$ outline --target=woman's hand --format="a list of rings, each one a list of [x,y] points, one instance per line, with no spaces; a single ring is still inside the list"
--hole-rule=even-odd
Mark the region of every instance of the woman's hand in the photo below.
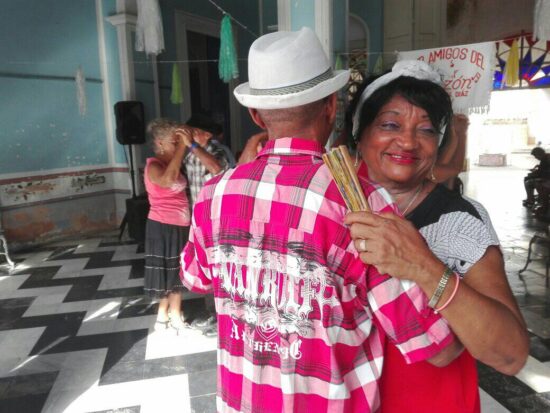
[[[267,132],[263,131],[251,136],[247,142],[238,161],[238,165],[250,162],[256,158],[257,154],[262,150],[263,146],[268,139]]]
[[[190,147],[193,142],[193,135],[194,133],[193,128],[186,126],[181,126],[174,130],[174,134],[175,140],[177,146],[183,145],[185,147]]]
[[[461,137],[466,135],[468,129],[469,123],[469,119],[466,115],[462,114],[455,114],[453,117],[452,125],[454,132],[460,136]]]
[[[432,272],[442,273],[444,266],[431,251],[422,236],[414,226],[407,220],[391,213],[374,214],[367,212],[355,212],[347,215],[344,222],[350,226],[351,236],[362,261],[366,264],[374,265],[381,274],[388,274],[397,278],[410,280],[420,283],[424,278],[431,277]]]

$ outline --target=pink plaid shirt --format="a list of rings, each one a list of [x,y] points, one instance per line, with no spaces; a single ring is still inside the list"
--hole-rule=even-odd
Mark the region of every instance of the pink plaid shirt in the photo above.
[[[384,343],[387,338],[394,342],[409,362],[424,360],[434,355],[453,340],[446,323],[431,312],[426,312],[426,297],[415,284],[378,274],[374,266],[365,266],[360,260],[343,220],[348,211],[321,157],[324,149],[318,142],[294,138],[282,138],[269,142],[254,161],[231,170],[209,181],[201,192],[194,208],[191,235],[181,257],[183,283],[192,291],[201,293],[214,292],[218,321],[218,380],[217,411],[222,412],[373,412],[379,409],[378,384],[382,368]],[[362,183],[372,209],[376,211],[397,211],[387,192],[374,186],[363,178]]]

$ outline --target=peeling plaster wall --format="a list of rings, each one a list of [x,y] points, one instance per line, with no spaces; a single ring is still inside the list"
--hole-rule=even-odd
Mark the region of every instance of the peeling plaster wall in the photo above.
[[[114,194],[105,194],[71,200],[62,200],[45,205],[37,204],[28,206],[22,205],[14,209],[4,208],[2,218],[6,236],[12,249],[38,244],[55,239],[113,229],[118,225]]]
[[[0,180],[0,203],[2,207],[2,225],[12,248],[37,244],[53,239],[117,228],[125,210],[117,206],[123,204],[125,199],[130,197],[130,192],[124,188],[128,186],[128,171],[124,168],[108,168],[110,169],[90,170]]]

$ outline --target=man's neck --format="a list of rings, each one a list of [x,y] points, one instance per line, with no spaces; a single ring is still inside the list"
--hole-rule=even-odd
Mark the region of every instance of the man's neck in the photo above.
[[[321,145],[325,145],[329,137],[324,135],[326,135],[313,130],[306,130],[284,131],[283,130],[277,131],[272,131],[268,130],[268,139],[273,140],[283,138],[297,138],[307,140],[318,141]]]

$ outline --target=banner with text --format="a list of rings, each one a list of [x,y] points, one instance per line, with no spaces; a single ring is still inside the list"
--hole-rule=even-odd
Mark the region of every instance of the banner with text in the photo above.
[[[493,83],[493,75],[496,51],[494,42],[479,43],[420,50],[399,52],[397,60],[422,60],[438,70],[443,76],[444,86],[452,98],[454,111],[458,113],[476,113],[487,112]]]

